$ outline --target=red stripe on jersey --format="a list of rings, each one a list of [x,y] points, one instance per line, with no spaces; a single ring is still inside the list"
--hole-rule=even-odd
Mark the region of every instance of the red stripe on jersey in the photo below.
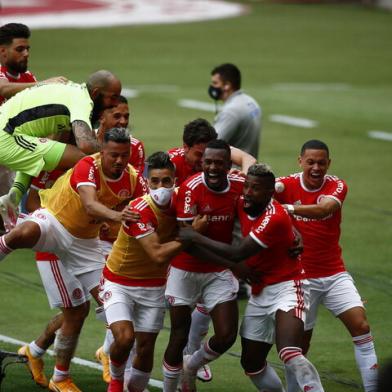
[[[59,266],[57,261],[50,261],[50,264],[52,272],[54,276],[55,280],[57,286],[64,305],[64,307],[72,307],[72,304],[70,299],[64,282],[60,272]]]

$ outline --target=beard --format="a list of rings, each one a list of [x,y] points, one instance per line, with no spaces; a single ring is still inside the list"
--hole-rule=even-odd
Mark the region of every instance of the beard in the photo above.
[[[93,109],[91,115],[91,121],[92,125],[95,129],[99,127],[99,119],[104,109],[103,99],[103,95],[102,94],[98,94],[96,98],[93,101],[94,104]]]
[[[22,61],[24,62],[13,62],[6,64],[6,66],[10,72],[15,74],[20,73],[25,73],[27,70],[28,62],[26,61]]]

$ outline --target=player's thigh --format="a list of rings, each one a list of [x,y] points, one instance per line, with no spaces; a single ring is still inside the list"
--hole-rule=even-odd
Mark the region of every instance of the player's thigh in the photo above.
[[[205,307],[209,312],[213,309],[218,305],[227,302],[236,300],[239,285],[237,280],[230,270],[225,270],[220,272],[204,273],[202,278],[202,294],[201,298],[203,303]]]
[[[76,163],[84,157],[87,156],[83,152],[73,145],[60,143],[58,141],[58,144],[63,146],[56,146],[54,150],[49,152],[45,157],[45,161],[48,163],[46,164],[54,166],[52,170],[56,168],[59,170],[66,170],[75,166]],[[59,159],[56,160],[57,156]]]
[[[308,279],[309,285],[309,309],[306,315],[305,326],[305,331],[311,331],[315,326],[317,321],[317,317],[319,306],[323,303],[323,299],[325,294],[324,286],[321,279]]]
[[[65,309],[79,306],[87,301],[87,297],[85,295],[85,291],[80,281],[75,276],[70,273],[60,260],[51,260],[49,261],[37,261],[37,265],[51,308],[63,308]]]
[[[363,309],[363,303],[356,287],[350,273],[344,272],[325,279],[326,283],[326,292],[323,298],[323,302],[327,309],[336,317],[350,309],[358,307]]]
[[[202,276],[198,273],[187,271],[173,267],[170,267],[166,286],[165,295],[166,300],[170,307],[181,306],[188,306],[193,308],[198,301],[201,295],[201,280]]]

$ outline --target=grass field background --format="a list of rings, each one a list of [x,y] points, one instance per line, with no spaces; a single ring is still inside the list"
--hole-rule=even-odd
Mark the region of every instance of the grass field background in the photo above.
[[[80,82],[95,69],[106,68],[115,72],[126,87],[138,90],[139,95],[130,100],[132,130],[135,136],[143,140],[148,153],[181,145],[182,125],[198,116],[213,120],[213,113],[181,108],[176,103],[184,98],[209,102],[206,91],[211,68],[223,62],[234,62],[243,72],[243,88],[258,100],[263,110],[263,126],[260,159],[272,165],[276,175],[284,175],[298,170],[296,160],[301,144],[312,137],[322,139],[330,146],[332,162],[330,172],[346,180],[350,189],[343,210],[342,243],[346,265],[354,277],[360,292],[365,300],[380,363],[392,357],[391,329],[392,263],[392,142],[370,139],[367,133],[371,130],[392,131],[392,13],[356,5],[284,5],[252,2],[249,14],[237,18],[198,23],[78,30],[74,29],[34,31],[31,41],[32,47],[30,67],[40,79],[61,74]],[[27,341],[38,335],[51,315],[43,289],[30,251],[17,251],[0,266],[0,334]],[[309,357],[321,373],[326,391],[339,392],[359,390],[360,377],[356,369],[351,339],[341,324],[325,311],[321,310]],[[200,385],[200,391],[248,391],[255,390],[242,372],[237,355],[240,348],[238,341],[231,351],[213,364],[214,382]],[[77,356],[91,360],[104,334],[104,327],[90,315],[81,337]],[[9,367],[2,391],[38,391],[22,366]],[[76,366],[71,370],[77,383],[83,391],[106,391],[97,371]],[[283,114],[318,121],[318,127],[308,129],[285,125],[268,121],[271,114]],[[161,360],[168,336],[167,328],[160,334],[153,377],[161,380]],[[48,357],[46,374],[50,375],[53,361]],[[279,365],[276,354],[273,350],[269,356],[273,363]],[[0,347],[14,351],[16,346],[0,343]]]

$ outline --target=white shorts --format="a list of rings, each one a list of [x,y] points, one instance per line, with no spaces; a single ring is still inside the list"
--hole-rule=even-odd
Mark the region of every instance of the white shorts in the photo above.
[[[306,314],[309,308],[309,286],[307,280],[292,280],[284,282],[266,286],[259,295],[250,297],[243,319],[240,329],[240,335],[245,338],[250,340],[264,342],[270,344],[275,343],[275,316],[277,311],[281,310],[285,312],[295,309],[295,316],[305,322]]]
[[[164,296],[165,286],[154,287],[126,286],[104,279],[103,289],[100,295],[104,303],[104,307],[107,321],[109,325],[115,322],[125,320],[133,322],[135,332],[143,332],[158,333],[163,327],[165,308]]]
[[[103,253],[103,254],[106,260],[107,259],[112,250],[113,246],[113,243],[108,241],[102,240],[100,240]]]
[[[67,269],[71,269],[75,275],[79,275],[83,273],[91,271],[102,270],[105,263],[105,260],[99,238],[87,239],[80,239],[71,235],[50,212],[45,209],[38,209],[28,216],[26,220],[36,222],[40,227],[41,235],[37,243],[33,248],[34,251],[50,252],[57,255]]]
[[[237,299],[238,285],[238,281],[234,276],[230,270],[225,270],[221,272],[202,273],[185,271],[174,267],[170,267],[168,277],[165,294],[166,299],[171,306],[177,306],[186,305],[193,308],[198,302],[202,302],[209,313],[218,304]]]
[[[68,308],[75,307],[84,303],[91,298],[90,292],[93,288],[98,286],[100,278],[102,272],[102,268],[97,270],[91,271],[78,275],[73,274],[71,270],[67,270],[60,259],[53,261],[37,261],[37,265],[49,302],[51,308]]]
[[[310,286],[310,306],[305,325],[305,330],[309,330],[313,329],[316,323],[318,307],[321,302],[335,317],[349,309],[356,307],[364,307],[360,296],[354,284],[353,278],[351,276],[348,272],[343,272],[328,277],[320,278],[315,279],[315,278],[308,279]]]

